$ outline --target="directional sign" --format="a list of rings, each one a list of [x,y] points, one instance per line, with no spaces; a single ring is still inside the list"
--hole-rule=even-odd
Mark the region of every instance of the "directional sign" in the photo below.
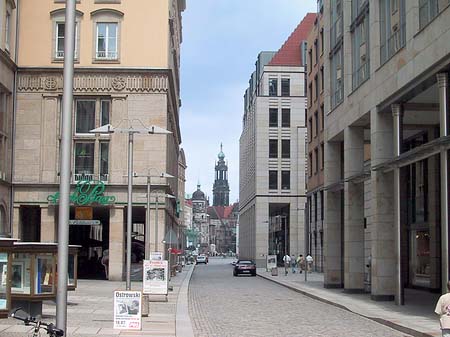
[[[101,224],[99,220],[69,220],[69,225],[99,225]]]

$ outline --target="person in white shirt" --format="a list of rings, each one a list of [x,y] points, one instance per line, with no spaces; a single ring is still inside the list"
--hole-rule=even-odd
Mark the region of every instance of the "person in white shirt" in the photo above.
[[[285,270],[285,275],[286,277],[288,273],[288,269],[291,261],[291,257],[287,254],[285,254],[285,257],[284,255],[283,259]]]
[[[440,323],[442,334],[443,337],[450,337],[450,293],[448,292],[440,297],[438,301],[435,309],[435,313],[439,315],[440,315]],[[450,280],[447,284],[447,288],[450,292],[450,284]]]
[[[306,257],[307,267],[307,272],[311,273],[312,271],[313,258],[312,257],[309,253]]]

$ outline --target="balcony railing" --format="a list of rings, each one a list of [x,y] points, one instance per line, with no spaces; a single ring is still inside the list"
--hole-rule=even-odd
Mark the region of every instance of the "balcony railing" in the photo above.
[[[102,174],[98,175],[90,173],[78,173],[73,175],[73,180],[74,182],[83,181],[92,181],[99,180],[103,182],[108,182],[109,178],[109,174]]]
[[[97,51],[96,53],[96,57],[97,59],[108,60],[117,60],[118,56],[118,54],[117,52],[109,51]]]

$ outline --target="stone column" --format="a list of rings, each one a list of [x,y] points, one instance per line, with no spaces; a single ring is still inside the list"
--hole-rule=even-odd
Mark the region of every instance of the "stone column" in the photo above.
[[[13,214],[12,233],[12,237],[18,239],[21,237],[20,228],[20,206],[12,206],[14,205],[10,206],[13,207]]]
[[[440,154],[441,174],[440,184],[441,196],[441,257],[442,259],[441,264],[442,268],[441,277],[441,289],[442,293],[447,293],[447,288],[446,286],[449,279],[448,234],[449,217],[448,204],[448,188],[449,190],[448,181],[448,150],[441,150]],[[448,73],[437,73],[437,79],[439,91],[440,121],[440,137],[444,137],[448,136],[449,130],[449,122],[450,118],[449,114],[450,110],[449,103],[449,92]]]
[[[109,280],[119,281],[123,280],[125,263],[124,262],[124,244],[125,242],[124,237],[125,233],[124,226],[125,219],[124,218],[124,208],[118,208],[117,207],[110,209],[109,250]]]
[[[364,183],[357,184],[351,182],[345,182],[344,189],[344,287],[344,291],[351,293],[360,293],[364,292]],[[364,158],[364,129],[361,127],[347,127],[344,131],[344,178],[347,179],[355,175],[363,172]]]
[[[395,241],[396,272],[395,280],[396,304],[403,305],[404,301],[402,279],[402,271],[401,244],[402,240],[401,235],[401,199],[400,190],[401,186],[400,173],[400,168],[394,168],[394,219]],[[395,158],[401,154],[401,148],[403,137],[403,113],[402,106],[398,104],[392,104],[393,126],[393,154]]]
[[[325,190],[324,203],[324,269],[324,288],[341,288],[343,284],[341,265],[342,263],[342,255],[341,251],[342,247],[341,236],[341,191]],[[326,186],[339,182],[341,179],[341,143],[337,142],[325,142],[325,166],[324,177]]]
[[[372,217],[371,280],[371,298],[378,301],[389,300],[394,300],[395,286],[395,271],[396,265],[395,252],[394,209],[393,204],[394,200],[393,195],[393,172],[385,173],[381,171],[372,171],[371,178],[372,199],[371,204]],[[393,136],[392,115],[378,112],[378,109],[371,110],[371,163],[372,167],[382,163],[392,158],[393,154]]]
[[[55,208],[53,207],[41,207],[41,231],[40,235],[41,239],[41,242],[55,242],[55,222],[56,224],[55,217]]]

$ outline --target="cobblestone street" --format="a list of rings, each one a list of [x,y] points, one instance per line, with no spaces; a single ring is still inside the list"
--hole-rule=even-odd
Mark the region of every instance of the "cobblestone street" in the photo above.
[[[211,259],[209,264],[196,266],[189,288],[189,308],[195,335],[199,337],[252,336],[298,336],[312,337],[319,336],[347,337],[380,336],[386,337],[395,336],[409,336],[357,315],[330,305],[314,300],[258,277],[232,277],[232,271],[231,260]]]

